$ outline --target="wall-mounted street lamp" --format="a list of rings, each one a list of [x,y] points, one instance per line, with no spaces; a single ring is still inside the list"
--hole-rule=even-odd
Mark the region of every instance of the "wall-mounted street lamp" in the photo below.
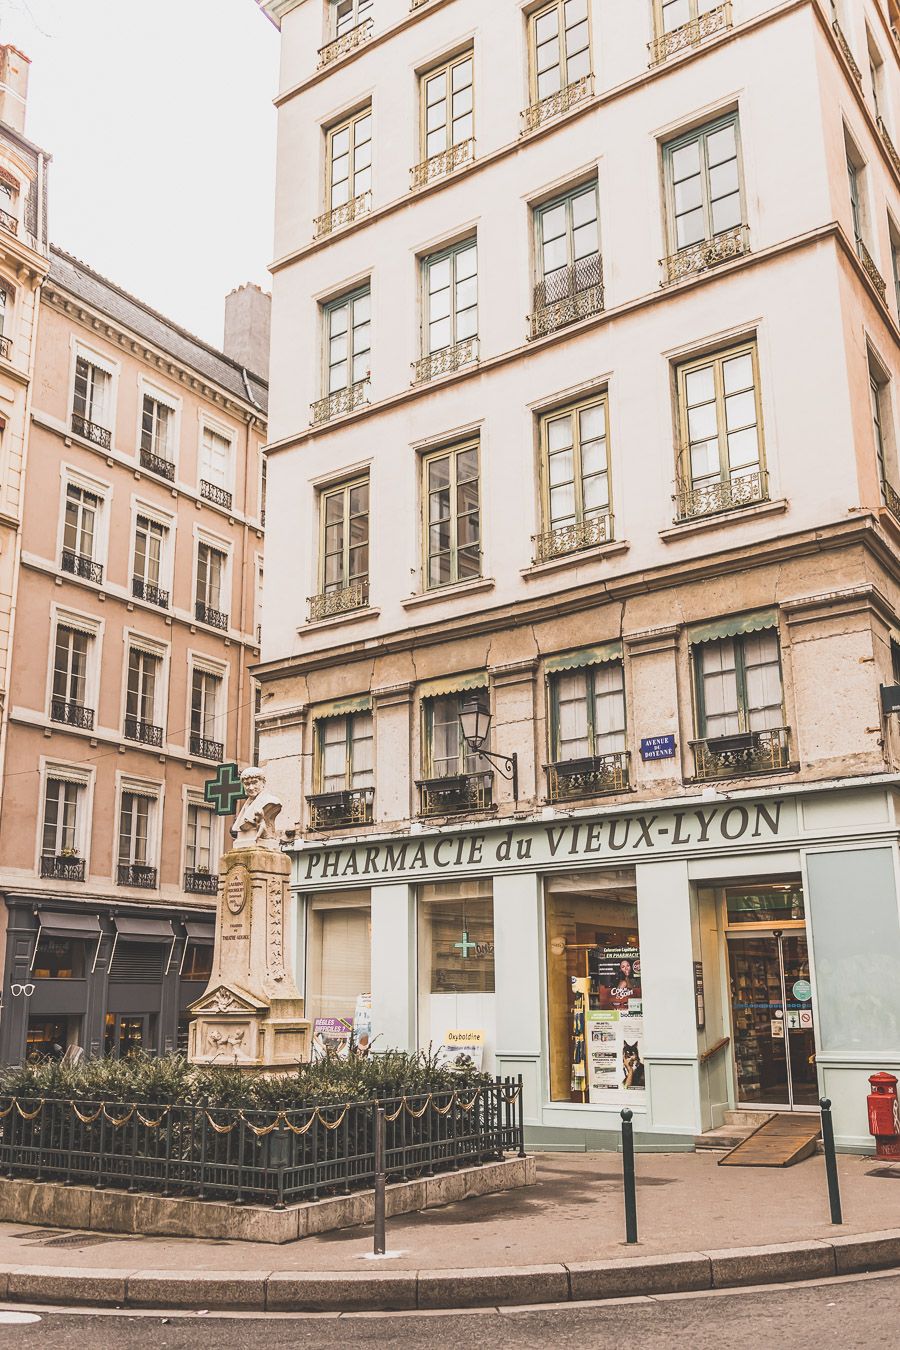
[[[461,703],[458,715],[460,731],[466,746],[470,751],[488,760],[504,778],[511,782],[514,800],[518,802],[518,766],[516,752],[509,756],[497,755],[483,748],[489,734],[491,723],[491,713],[481,702],[474,698]]]

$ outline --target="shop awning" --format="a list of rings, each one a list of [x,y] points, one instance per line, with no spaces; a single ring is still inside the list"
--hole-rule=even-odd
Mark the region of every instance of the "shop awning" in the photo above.
[[[622,659],[623,653],[623,642],[617,639],[605,643],[550,657],[544,662],[544,668],[547,674],[565,670],[578,669]]]
[[[471,690],[484,689],[488,687],[488,676],[486,671],[481,671],[447,676],[422,682],[418,687],[419,696],[424,699],[431,699],[455,693]]]
[[[114,916],[114,921],[117,932],[117,936],[123,939],[139,939],[147,941],[160,941],[173,942],[175,937],[174,929],[170,920],[139,917]]]
[[[190,921],[185,921],[184,925],[188,939],[200,942],[213,942],[215,938],[215,923],[209,923]]]
[[[696,645],[710,641],[714,641],[765,630],[777,627],[777,610],[772,608],[747,614],[734,616],[690,628],[688,632],[689,644]]]
[[[87,939],[95,939],[100,936],[101,928],[98,916],[94,914],[76,914],[39,910],[37,916],[41,933],[54,937],[71,937]]]
[[[312,720],[316,721],[345,716],[359,712],[369,712],[372,708],[372,696],[367,694],[334,700],[314,707],[312,711]]]

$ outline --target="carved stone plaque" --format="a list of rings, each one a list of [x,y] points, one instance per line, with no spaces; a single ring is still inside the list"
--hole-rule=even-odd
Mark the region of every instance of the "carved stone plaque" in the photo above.
[[[224,894],[225,902],[229,911],[236,916],[242,912],[246,905],[250,889],[250,875],[246,868],[239,866],[232,869],[226,876],[224,888]]]

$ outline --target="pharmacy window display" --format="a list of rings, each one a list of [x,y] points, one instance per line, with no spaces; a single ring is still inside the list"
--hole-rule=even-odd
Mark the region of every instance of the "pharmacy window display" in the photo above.
[[[645,1087],[641,969],[634,869],[610,869],[570,873],[545,881],[551,1101],[608,1105],[612,1095],[642,1092]]]

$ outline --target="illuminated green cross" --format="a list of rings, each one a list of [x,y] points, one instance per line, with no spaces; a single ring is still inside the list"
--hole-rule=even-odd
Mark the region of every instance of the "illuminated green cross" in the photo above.
[[[233,815],[238,801],[246,797],[247,793],[241,781],[236,763],[221,764],[215,777],[204,784],[204,799],[214,805],[216,814],[220,816]]]
[[[461,942],[454,944],[454,948],[461,950],[461,954],[463,958],[467,958],[470,951],[475,950],[478,944],[470,941],[468,931],[464,929]]]

